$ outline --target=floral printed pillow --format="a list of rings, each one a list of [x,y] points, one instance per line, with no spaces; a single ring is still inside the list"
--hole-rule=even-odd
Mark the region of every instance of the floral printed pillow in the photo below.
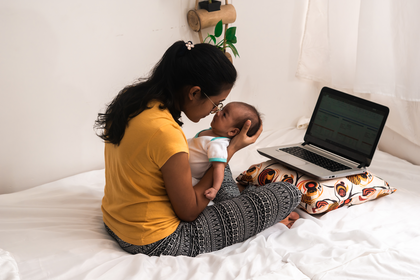
[[[327,212],[345,206],[350,206],[359,204],[385,196],[393,193],[397,190],[389,186],[387,182],[367,171],[362,174],[327,180],[317,180],[297,172],[282,165],[273,160],[268,161],[250,166],[247,170],[241,173],[236,179],[239,183],[246,185],[251,184],[258,186],[264,185],[271,182],[286,181],[295,185],[302,193],[302,198],[299,207],[311,214],[317,214]]]

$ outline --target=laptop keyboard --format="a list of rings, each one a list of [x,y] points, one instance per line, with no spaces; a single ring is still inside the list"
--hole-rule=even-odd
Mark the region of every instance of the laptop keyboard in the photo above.
[[[307,150],[300,147],[287,147],[289,148],[285,148],[279,149],[285,152],[300,158],[324,168],[333,172],[349,169],[351,169],[351,168],[342,164]]]

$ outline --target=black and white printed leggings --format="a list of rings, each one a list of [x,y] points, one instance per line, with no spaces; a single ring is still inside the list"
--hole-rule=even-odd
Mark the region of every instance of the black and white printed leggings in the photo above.
[[[206,207],[194,222],[181,222],[175,232],[163,239],[148,245],[139,246],[130,244],[123,241],[105,225],[107,231],[118,243],[122,249],[132,254],[140,253],[151,256],[170,255],[175,256],[182,255],[194,257],[200,254],[218,250],[236,243],[242,242],[286,218],[298,205],[301,199],[301,192],[293,185],[286,182],[271,183],[257,188],[250,186],[240,193],[228,165],[225,170],[224,181],[214,201],[214,205]]]

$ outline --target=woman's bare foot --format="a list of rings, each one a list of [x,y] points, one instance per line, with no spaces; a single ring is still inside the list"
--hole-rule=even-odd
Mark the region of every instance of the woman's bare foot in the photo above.
[[[288,228],[292,228],[291,227],[294,223],[296,220],[300,218],[299,214],[295,212],[292,212],[283,220],[279,222],[285,224]]]

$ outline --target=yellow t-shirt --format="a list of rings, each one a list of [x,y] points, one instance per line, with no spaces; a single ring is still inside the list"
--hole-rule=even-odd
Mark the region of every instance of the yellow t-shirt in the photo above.
[[[105,191],[102,203],[103,218],[106,225],[124,241],[136,245],[147,245],[162,239],[171,234],[175,231],[180,222],[173,209],[166,191],[160,169],[170,157],[179,152],[188,152],[187,140],[181,128],[175,121],[167,109],[163,110],[159,109],[160,102],[154,100],[148,104],[154,108],[147,109],[129,121],[123,138],[119,146],[109,143],[105,143],[105,170],[106,180]]]

